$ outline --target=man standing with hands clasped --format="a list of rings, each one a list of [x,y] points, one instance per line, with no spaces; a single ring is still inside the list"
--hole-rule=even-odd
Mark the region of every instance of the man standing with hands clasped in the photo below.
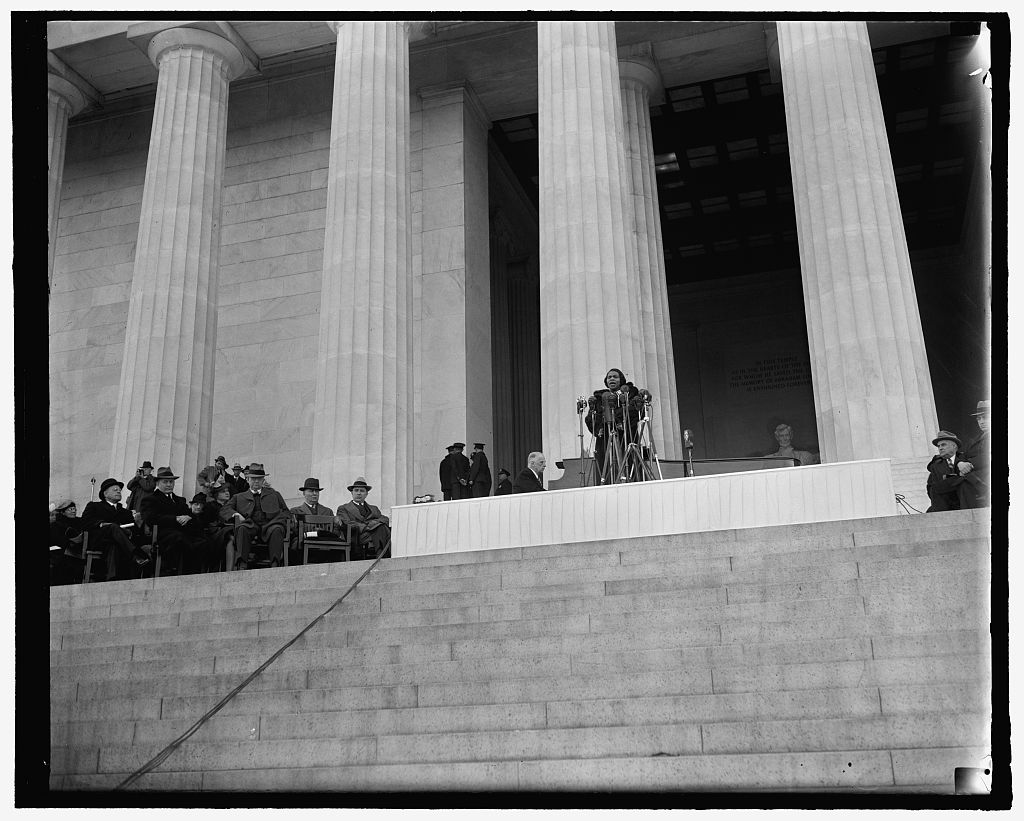
[[[486,454],[484,452],[484,443],[474,443],[474,450],[471,456],[470,483],[473,497],[485,497],[490,495],[492,479]]]
[[[367,493],[373,488],[368,485],[363,477],[357,477],[353,484],[347,487],[352,496],[352,501],[337,507],[337,520],[343,525],[351,524],[359,535],[359,542],[363,550],[363,558],[375,558],[378,552],[384,547],[383,557],[390,557],[390,519],[381,513],[380,509],[366,502]]]

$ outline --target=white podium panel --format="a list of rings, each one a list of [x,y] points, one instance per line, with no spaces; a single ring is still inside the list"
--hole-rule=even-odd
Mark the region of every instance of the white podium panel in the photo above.
[[[870,460],[606,486],[563,489],[534,493],[392,507],[392,553],[394,557],[589,541],[896,515],[889,459]]]

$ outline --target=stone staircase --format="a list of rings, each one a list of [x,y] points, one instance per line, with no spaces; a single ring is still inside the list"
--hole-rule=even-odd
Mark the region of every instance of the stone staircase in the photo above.
[[[990,748],[989,511],[956,512],[383,560],[351,595],[132,789],[185,791],[620,790],[952,791],[955,766],[978,767]],[[50,787],[54,790],[109,790],[159,752],[341,595],[368,565],[358,562],[51,588],[50,610]]]

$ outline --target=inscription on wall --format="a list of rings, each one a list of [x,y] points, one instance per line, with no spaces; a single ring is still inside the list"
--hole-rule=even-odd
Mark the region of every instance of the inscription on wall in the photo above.
[[[795,356],[785,356],[758,360],[751,366],[729,370],[729,388],[742,390],[752,393],[803,386],[811,383],[810,362]]]

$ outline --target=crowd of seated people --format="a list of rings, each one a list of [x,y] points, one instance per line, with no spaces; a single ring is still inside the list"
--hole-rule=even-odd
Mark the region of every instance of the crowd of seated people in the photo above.
[[[125,483],[111,477],[100,484],[99,497],[86,505],[79,519],[76,503],[68,498],[50,505],[50,584],[66,584],[87,581],[121,580],[154,575],[159,554],[161,575],[247,569],[262,563],[274,567],[282,566],[287,548],[289,564],[301,563],[298,522],[306,515],[333,516],[334,522],[315,531],[303,530],[302,539],[323,541],[352,533],[351,559],[374,559],[382,550],[385,557],[390,551],[390,521],[376,507],[364,501],[371,488],[361,476],[349,488],[352,500],[333,509],[319,503],[320,482],[311,476],[300,487],[305,503],[289,509],[282,494],[272,487],[263,463],[253,462],[243,469],[237,462],[229,472],[225,458],[220,456],[197,475],[197,492],[190,501],[173,492],[179,476],[169,467],[154,468],[147,459],[128,483],[129,499],[122,501]],[[87,552],[93,556],[89,580],[85,579]],[[259,562],[254,555],[257,548],[266,550],[266,562]]]

